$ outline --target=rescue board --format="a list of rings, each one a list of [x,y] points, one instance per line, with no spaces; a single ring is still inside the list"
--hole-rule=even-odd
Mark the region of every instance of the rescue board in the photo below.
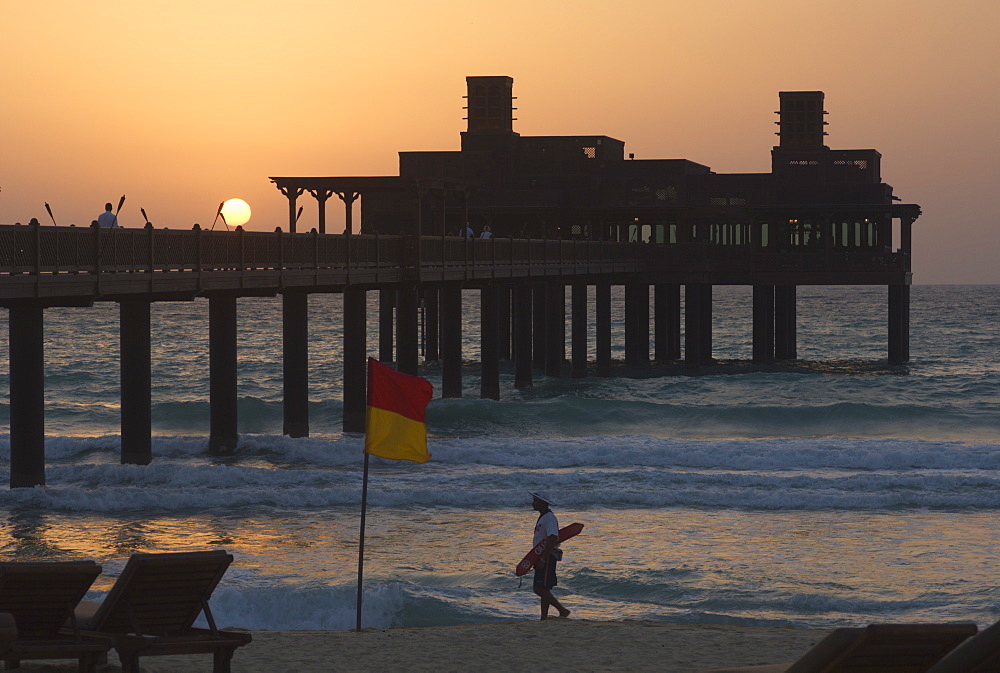
[[[517,564],[515,572],[516,576],[520,577],[527,573],[534,565],[537,560],[544,551],[547,543],[547,539],[542,541],[528,552],[522,560]],[[559,541],[560,543],[579,534],[583,530],[584,525],[580,523],[573,523],[559,530]]]

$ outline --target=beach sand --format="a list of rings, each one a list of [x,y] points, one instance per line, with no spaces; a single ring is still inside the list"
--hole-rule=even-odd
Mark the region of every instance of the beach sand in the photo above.
[[[233,673],[316,673],[384,671],[433,672],[471,671],[632,672],[688,673],[705,668],[793,661],[826,635],[826,630],[760,627],[667,624],[647,621],[601,621],[551,619],[543,621],[525,621],[439,627],[368,629],[361,631],[254,631],[252,643],[237,650],[232,667]],[[211,673],[211,655],[152,657],[140,660],[142,671],[149,673]],[[69,662],[50,667],[26,662],[22,670],[62,672],[76,670]],[[121,671],[113,650],[101,673]]]

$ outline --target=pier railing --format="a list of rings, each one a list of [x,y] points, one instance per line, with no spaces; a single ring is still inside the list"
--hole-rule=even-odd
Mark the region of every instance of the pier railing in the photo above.
[[[332,286],[354,283],[426,282],[531,277],[568,277],[599,274],[646,273],[652,282],[752,283],[761,276],[768,283],[787,275],[789,283],[886,283],[886,276],[909,273],[909,254],[872,248],[763,247],[706,243],[649,244],[602,241],[492,238],[486,240],[439,236],[322,235],[315,233],[228,231],[80,227],[0,226],[0,300],[49,296],[144,292],[199,292],[217,289],[280,289],[292,286]]]

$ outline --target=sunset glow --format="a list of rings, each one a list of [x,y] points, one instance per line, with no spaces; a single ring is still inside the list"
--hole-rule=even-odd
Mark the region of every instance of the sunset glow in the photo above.
[[[395,175],[400,151],[457,149],[463,125],[466,75],[509,75],[515,79],[516,131],[524,135],[602,134],[622,139],[636,158],[686,158],[725,173],[768,171],[779,90],[825,90],[831,147],[879,149],[884,179],[904,201],[919,203],[925,212],[914,233],[914,282],[1000,282],[1000,267],[994,259],[1000,236],[994,208],[987,203],[1000,161],[994,114],[1000,100],[997,71],[1000,4],[965,0],[948,3],[897,0],[824,2],[793,0],[608,3],[467,2],[435,0],[419,4],[385,0],[350,5],[308,1],[294,11],[260,0],[152,4],[115,0],[95,5],[58,1],[51,3],[8,3],[0,31],[9,57],[0,79],[7,102],[0,110],[5,156],[0,177],[0,224],[47,219],[42,204],[50,202],[61,224],[87,224],[123,192],[130,196],[119,217],[123,227],[143,226],[140,202],[160,227],[185,228],[215,212],[221,194],[238,193],[254,205],[253,230],[287,227],[288,203],[268,180],[268,175]],[[299,230],[317,227],[317,203],[307,195]],[[327,232],[343,230],[343,208],[328,207]]]

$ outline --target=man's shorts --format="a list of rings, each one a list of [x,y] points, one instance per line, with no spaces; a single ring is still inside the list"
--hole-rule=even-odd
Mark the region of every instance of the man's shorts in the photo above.
[[[554,558],[550,556],[546,564],[542,567],[536,564],[534,570],[533,587],[538,588],[550,589],[557,586],[556,566],[557,562]]]

